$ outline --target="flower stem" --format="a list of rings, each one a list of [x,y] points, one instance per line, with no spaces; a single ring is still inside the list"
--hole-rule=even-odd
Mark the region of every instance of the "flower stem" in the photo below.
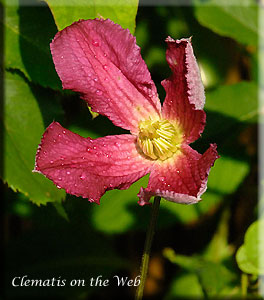
[[[152,208],[150,221],[148,226],[146,238],[145,242],[144,251],[142,258],[140,276],[140,284],[137,289],[135,299],[137,300],[141,300],[143,296],[143,293],[146,280],[147,277],[149,260],[151,247],[157,221],[160,203],[161,198],[158,196],[154,198],[154,202]]]

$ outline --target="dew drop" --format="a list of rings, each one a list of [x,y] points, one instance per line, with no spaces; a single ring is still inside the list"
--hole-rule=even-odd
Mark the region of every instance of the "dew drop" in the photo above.
[[[69,175],[70,175],[70,171],[67,171],[66,174]]]
[[[59,139],[61,136],[61,134],[58,134]]]
[[[61,186],[57,185],[57,188],[60,189],[61,189]]]
[[[50,164],[53,164],[55,162],[52,160],[50,160]]]
[[[108,69],[108,66],[107,65],[103,65],[103,69],[106,70]]]
[[[90,150],[90,147],[87,147],[86,150],[88,152],[90,152],[91,148]]]
[[[165,177],[159,177],[159,179],[162,183],[163,181],[164,183]]]
[[[115,145],[119,147],[120,146],[122,145],[118,142],[115,142]]]
[[[54,139],[53,142],[56,143],[56,139]]]
[[[106,77],[104,80],[105,80],[106,82],[110,80]]]
[[[95,77],[94,80],[96,83],[98,80],[98,78]]]
[[[100,46],[100,41],[98,40],[93,40],[92,43],[93,46],[98,47]]]
[[[86,177],[83,173],[80,177],[81,180],[84,180]]]
[[[93,146],[93,149],[96,150],[98,148],[95,146]]]
[[[95,60],[97,57],[95,54],[94,56]]]
[[[180,173],[180,171],[178,170],[175,172]]]
[[[96,90],[96,94],[98,95],[102,95],[102,91],[100,90]]]
[[[109,186],[111,189],[113,186],[113,184],[110,183]]]
[[[61,58],[62,59],[65,57],[62,55]]]
[[[63,130],[63,134],[67,133],[65,132],[67,131]]]
[[[43,151],[43,154],[46,155],[48,153],[45,151]]]
[[[107,57],[107,55],[108,54],[104,53],[104,57]]]
[[[82,159],[85,160],[85,157],[83,155]]]
[[[57,179],[60,181],[63,179],[60,177]]]

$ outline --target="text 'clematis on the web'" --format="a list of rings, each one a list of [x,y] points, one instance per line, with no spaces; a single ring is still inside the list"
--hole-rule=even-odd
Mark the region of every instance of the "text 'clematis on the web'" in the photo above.
[[[110,20],[95,19],[77,22],[57,33],[51,44],[51,51],[56,70],[62,82],[63,88],[79,92],[82,98],[86,101],[93,111],[108,117],[115,125],[130,131],[130,134],[114,135],[96,139],[84,138],[64,128],[58,122],[53,122],[44,133],[36,155],[35,171],[41,173],[54,182],[58,188],[64,188],[66,192],[77,196],[81,196],[99,204],[100,198],[107,190],[118,189],[126,189],[133,183],[150,172],[148,187],[140,189],[138,204],[143,205],[148,204],[151,196],[159,196],[173,202],[189,204],[198,202],[206,189],[208,176],[210,169],[218,157],[215,144],[211,144],[207,151],[202,156],[188,145],[199,138],[204,129],[206,116],[203,110],[205,99],[204,90],[198,66],[193,51],[190,39],[175,40],[170,37],[166,38],[167,47],[166,58],[172,73],[170,78],[161,82],[166,91],[166,97],[162,107],[153,81],[134,38],[129,32]]]

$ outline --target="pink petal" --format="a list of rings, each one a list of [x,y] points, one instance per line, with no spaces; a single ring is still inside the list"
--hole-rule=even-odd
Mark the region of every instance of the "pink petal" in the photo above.
[[[51,44],[51,50],[55,66],[58,74],[62,82],[64,89],[70,89],[79,92],[84,100],[91,106],[93,112],[97,112],[106,116],[116,125],[132,131],[134,133],[138,133],[138,124],[141,119],[145,119],[151,116],[155,117],[160,115],[160,103],[155,86],[145,63],[140,54],[140,49],[136,44],[136,40],[128,31],[123,29],[118,25],[109,20],[95,19],[96,20],[79,21],[57,33]]]
[[[201,200],[200,196],[204,193],[207,187],[207,180],[210,169],[214,163],[215,160],[219,157],[216,148],[216,144],[211,144],[209,149],[202,155],[197,152],[187,145],[182,145],[182,152],[163,162],[157,162],[153,168],[150,175],[148,186],[146,189],[141,188],[140,192],[138,195],[140,199],[138,203],[142,205],[148,204],[151,196],[160,196],[167,200],[178,203],[189,204],[195,203]]]
[[[178,122],[178,123],[182,128],[185,138],[185,143],[190,143],[196,140],[204,130],[206,116],[203,110],[205,99],[204,90],[198,66],[195,57],[194,57],[190,39],[173,40],[169,36],[166,40],[168,47],[166,54],[167,61],[172,71],[172,76],[168,79],[163,81],[162,84],[166,91],[166,96],[162,110],[163,118]]]
[[[81,196],[99,204],[100,197],[107,191],[115,188],[122,189],[126,189],[134,182],[143,176],[150,172],[150,168],[153,163],[139,155],[136,146],[136,138],[129,134],[115,136],[115,135],[93,140],[89,138],[84,138],[62,127],[59,123],[53,122],[47,129],[44,134],[36,156],[35,171],[40,172],[55,183],[58,188],[64,188],[66,192],[77,196]]]

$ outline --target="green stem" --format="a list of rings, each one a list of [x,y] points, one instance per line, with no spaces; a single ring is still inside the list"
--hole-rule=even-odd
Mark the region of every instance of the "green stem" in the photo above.
[[[248,275],[244,273],[242,273],[241,280],[241,281],[242,297],[245,298],[247,297],[248,281]]]
[[[144,251],[142,258],[141,268],[140,275],[140,284],[137,289],[135,299],[137,300],[141,300],[143,296],[144,288],[147,276],[150,253],[153,238],[155,231],[159,209],[160,203],[161,198],[158,196],[154,198],[154,202],[152,207],[151,216],[148,228],[145,242]]]

